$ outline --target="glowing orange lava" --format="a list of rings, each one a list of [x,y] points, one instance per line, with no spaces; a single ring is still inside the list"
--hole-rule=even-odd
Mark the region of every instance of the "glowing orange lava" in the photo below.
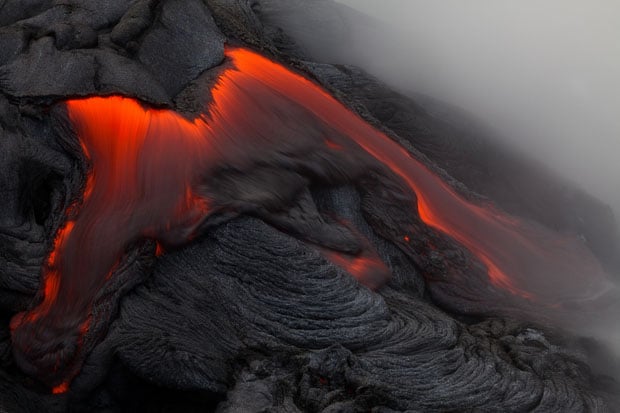
[[[208,143],[204,135],[207,128],[201,119],[191,122],[171,111],[147,109],[131,98],[114,97],[71,100],[66,103],[69,116],[91,167],[76,217],[64,225],[59,231],[43,272],[43,298],[42,303],[26,314],[16,316],[12,323],[13,341],[23,364],[28,362],[28,351],[44,345],[46,338],[51,336],[64,345],[56,345],[57,356],[38,360],[41,365],[29,366],[27,370],[59,370],[67,360],[75,356],[84,335],[88,330],[91,305],[126,249],[130,244],[144,237],[160,238],[170,231],[180,231],[185,239],[189,239],[195,227],[208,214],[208,204],[205,198],[194,192],[194,187],[207,161]],[[63,383],[54,387],[55,393],[67,388]],[[160,244],[157,252],[164,251]]]
[[[418,204],[411,206],[426,224],[452,237],[466,247],[487,266],[490,281],[496,286],[525,297],[546,297],[552,300],[591,294],[606,276],[591,253],[578,241],[506,216],[492,208],[468,202],[394,141],[368,124],[314,83],[280,65],[246,49],[236,48],[225,51],[234,66],[221,72],[203,115],[190,120],[173,111],[144,107],[134,99],[117,96],[73,99],[66,102],[67,113],[91,166],[77,213],[59,231],[43,272],[43,301],[27,313],[16,316],[12,322],[13,343],[18,360],[32,372],[53,371],[72,362],[81,339],[88,328],[93,301],[127,248],[134,242],[146,237],[157,240],[157,255],[162,255],[173,233],[177,243],[189,240],[198,226],[212,210],[211,201],[201,188],[217,165],[238,166],[256,162],[262,156],[299,143],[287,141],[286,132],[311,118],[323,123],[340,136],[313,138],[328,151],[339,153],[364,150],[402,179],[417,196]],[[330,257],[360,279],[383,264],[367,257],[345,258],[333,253]],[[55,353],[44,359],[30,354],[32,349],[52,340]],[[55,394],[69,388],[61,374],[58,380],[52,378]],[[60,343],[71,343],[77,349],[62,351]],[[297,117],[301,110],[306,117]]]
[[[372,255],[350,256],[343,254],[332,252],[325,252],[330,261],[344,269],[357,280],[368,287],[374,289],[381,287],[387,281],[389,270],[379,257]]]
[[[590,251],[575,237],[561,235],[541,227],[509,217],[489,206],[477,205],[469,202],[459,195],[453,189],[397,143],[362,120],[316,84],[261,56],[242,49],[235,49],[228,52],[241,76],[255,79],[304,107],[336,130],[349,137],[365,150],[396,173],[415,193],[418,199],[417,210],[422,220],[428,225],[452,237],[465,246],[487,266],[490,281],[497,286],[524,297],[538,296],[550,300],[589,296],[608,286],[606,274]]]
[[[52,390],[52,394],[61,394],[67,392],[67,391],[69,388],[69,384],[68,382],[64,382],[59,385],[53,388]]]

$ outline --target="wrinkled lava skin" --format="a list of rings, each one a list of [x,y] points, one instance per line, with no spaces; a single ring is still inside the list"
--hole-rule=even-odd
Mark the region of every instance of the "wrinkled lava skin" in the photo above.
[[[608,289],[606,275],[596,260],[579,241],[504,215],[490,206],[476,205],[465,200],[395,142],[366,123],[316,85],[282,66],[246,49],[232,48],[225,53],[234,65],[220,74],[211,92],[212,98],[202,115],[190,121],[174,111],[143,107],[136,100],[119,96],[87,98],[67,101],[66,109],[83,151],[91,165],[81,202],[75,214],[58,232],[55,244],[44,268],[42,302],[27,313],[16,316],[12,323],[14,351],[20,368],[36,377],[47,378],[56,391],[66,390],[68,377],[60,366],[73,364],[88,325],[93,301],[129,246],[147,236],[162,244],[181,244],[196,236],[196,230],[214,209],[221,208],[221,200],[209,195],[209,181],[215,170],[268,161],[273,158],[272,152],[298,150],[299,145],[311,145],[333,154],[336,163],[341,163],[338,154],[347,153],[363,165],[365,152],[401,179],[417,197],[417,205],[411,205],[410,213],[419,215],[425,224],[442,232],[466,247],[485,265],[490,283],[513,294],[552,306],[567,298],[587,299]],[[376,255],[349,259],[336,253],[328,253],[332,260],[369,287],[378,288],[389,279],[389,270]],[[309,129],[299,141],[282,132],[289,124]]]
[[[580,336],[582,326],[617,326],[618,291],[609,288],[607,272],[615,274],[618,248],[613,218],[599,201],[515,154],[495,146],[492,137],[444,105],[401,95],[355,67],[321,63],[290,39],[283,22],[298,22],[312,31],[325,29],[336,42],[346,38],[349,25],[369,23],[332,1],[278,0],[37,0],[0,2],[0,248],[0,412],[110,411],[307,411],[311,412],[478,411],[619,411],[615,360],[596,339]]]

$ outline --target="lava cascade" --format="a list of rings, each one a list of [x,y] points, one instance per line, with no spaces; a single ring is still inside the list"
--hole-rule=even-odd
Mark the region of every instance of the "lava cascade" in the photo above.
[[[201,189],[215,165],[252,163],[255,157],[296,144],[286,141],[286,136],[273,136],[275,125],[300,121],[281,109],[287,105],[299,108],[347,138],[348,142],[321,141],[327,151],[357,150],[366,152],[394,173],[417,195],[417,205],[411,205],[411,214],[417,213],[425,224],[453,238],[472,252],[487,268],[490,283],[517,296],[554,302],[567,298],[590,296],[600,292],[606,284],[606,275],[594,257],[580,241],[505,215],[491,206],[469,202],[396,142],[364,121],[317,85],[277,63],[244,48],[229,48],[226,54],[234,66],[222,71],[202,115],[190,120],[173,111],[145,107],[134,99],[118,96],[73,99],[66,102],[67,112],[90,166],[81,202],[57,234],[53,248],[43,269],[42,301],[28,312],[17,315],[11,322],[16,358],[24,370],[41,378],[43,371],[55,371],[75,358],[82,337],[88,329],[89,315],[93,301],[129,246],[140,239],[151,238],[163,243],[180,243],[189,239],[211,210],[209,196]],[[57,389],[66,390],[66,382],[53,381]],[[334,258],[335,263],[347,267],[348,260]],[[44,355],[37,348],[47,349]]]

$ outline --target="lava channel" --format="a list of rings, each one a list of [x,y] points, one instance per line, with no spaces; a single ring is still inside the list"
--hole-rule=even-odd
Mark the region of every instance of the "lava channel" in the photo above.
[[[24,371],[52,385],[56,392],[66,391],[69,381],[78,371],[82,340],[89,327],[93,302],[129,246],[140,239],[149,238],[166,243],[187,241],[211,211],[211,200],[201,189],[214,165],[250,161],[252,157],[296,143],[286,141],[286,136],[264,138],[275,124],[296,122],[280,110],[283,102],[299,108],[348,139],[346,143],[321,140],[326,150],[336,153],[352,148],[365,151],[403,180],[417,196],[417,205],[411,205],[411,214],[418,213],[424,223],[448,235],[470,250],[488,269],[489,282],[519,296],[558,299],[592,294],[603,285],[606,275],[590,252],[578,241],[509,217],[491,207],[469,203],[397,143],[365,122],[317,85],[277,63],[244,48],[228,48],[226,54],[233,66],[222,71],[202,115],[190,120],[173,111],[145,107],[134,99],[120,96],[92,97],[65,101],[68,115],[90,166],[81,202],[74,207],[78,209],[59,230],[42,272],[41,301],[29,311],[15,316],[11,322],[15,359]],[[339,258],[335,262],[347,268],[352,264]],[[355,261],[358,277],[363,271]]]

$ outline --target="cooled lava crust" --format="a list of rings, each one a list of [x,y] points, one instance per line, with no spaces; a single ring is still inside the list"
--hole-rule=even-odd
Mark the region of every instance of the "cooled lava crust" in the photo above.
[[[486,131],[461,120],[466,117],[428,99],[417,101],[399,94],[355,68],[315,62],[277,25],[291,16],[346,13],[332,2],[212,0],[112,1],[9,1],[0,2],[0,187],[4,202],[0,215],[0,410],[9,412],[116,411],[374,411],[614,411],[619,409],[617,380],[607,374],[615,363],[599,342],[578,336],[583,324],[613,320],[618,313],[618,294],[612,282],[618,271],[618,239],[612,215],[605,206],[535,165],[491,144]]]

